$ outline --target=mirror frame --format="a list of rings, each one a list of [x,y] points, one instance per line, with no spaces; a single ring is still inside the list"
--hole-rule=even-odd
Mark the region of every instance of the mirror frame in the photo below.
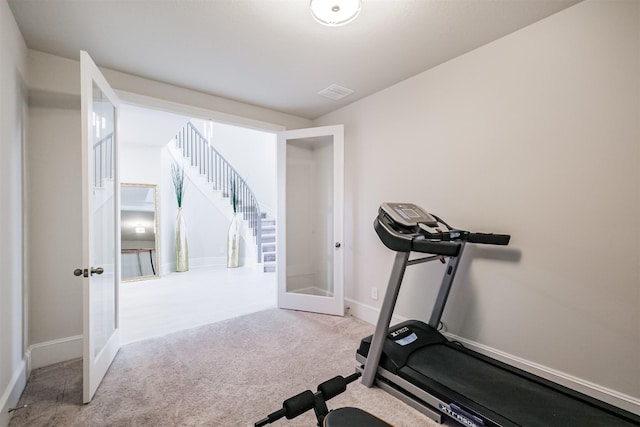
[[[155,274],[151,275],[135,276],[127,278],[121,277],[121,282],[125,283],[146,280],[156,279],[160,278],[160,231],[158,190],[157,184],[127,183],[120,183],[121,196],[122,198],[122,189],[126,187],[129,188],[149,188],[154,190],[154,216],[155,238]],[[120,256],[122,257],[124,249],[121,246],[121,251]],[[122,235],[120,238],[122,244]],[[121,265],[123,265],[122,260],[121,261]],[[122,208],[121,210],[121,216],[122,214]]]

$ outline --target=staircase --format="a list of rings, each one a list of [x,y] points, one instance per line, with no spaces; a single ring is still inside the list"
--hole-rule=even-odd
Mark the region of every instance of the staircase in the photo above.
[[[212,190],[218,192],[232,204],[231,191],[235,187],[237,198],[237,211],[242,214],[244,220],[255,240],[258,263],[263,263],[263,272],[274,272],[276,267],[276,226],[275,219],[270,219],[261,210],[256,197],[251,189],[232,166],[209,142],[192,123],[188,122],[186,126],[178,132],[175,138],[175,146],[180,152],[182,156],[211,186]]]

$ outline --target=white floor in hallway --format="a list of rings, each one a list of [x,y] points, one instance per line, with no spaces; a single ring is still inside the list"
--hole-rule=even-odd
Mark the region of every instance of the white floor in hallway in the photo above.
[[[121,344],[137,341],[203,325],[274,307],[277,303],[276,291],[277,287],[276,273],[265,273],[255,269],[243,268],[210,267],[193,269],[187,272],[166,274],[159,279],[122,283],[120,299],[121,319]]]

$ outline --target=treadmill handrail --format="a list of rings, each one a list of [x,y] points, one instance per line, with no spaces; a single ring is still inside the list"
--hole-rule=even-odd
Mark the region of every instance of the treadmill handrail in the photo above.
[[[427,240],[424,235],[420,233],[402,234],[392,229],[389,224],[377,218],[374,221],[374,228],[384,245],[390,249],[397,252],[413,252],[430,253],[435,255],[450,256],[458,256],[461,245],[460,241]]]

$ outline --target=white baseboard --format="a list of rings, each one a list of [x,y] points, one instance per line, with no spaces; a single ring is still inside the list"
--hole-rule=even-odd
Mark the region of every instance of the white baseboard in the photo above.
[[[633,413],[640,415],[640,399],[624,394],[588,381],[568,374],[518,357],[450,333],[442,333],[451,340],[457,341],[461,343],[467,348],[476,352],[482,354],[556,383]]]
[[[0,427],[8,427],[11,416],[10,409],[15,408],[26,385],[27,377],[27,364],[25,360],[23,360],[16,369],[10,381],[0,398]]]
[[[349,298],[345,298],[345,302],[346,312],[350,315],[373,325],[377,324],[380,309],[354,300]],[[393,315],[391,321],[391,325],[399,323],[408,319],[401,316]]]
[[[189,258],[189,269],[194,269],[207,267],[222,266],[226,266],[226,257],[203,257],[199,258]],[[161,276],[164,275],[174,273],[176,272],[176,265],[175,260],[171,262],[162,264],[161,269]]]
[[[42,367],[82,357],[83,353],[83,335],[73,336],[31,345],[27,350],[28,358],[27,356],[29,371]]]
[[[551,381],[633,413],[640,415],[640,399],[613,390],[556,370],[535,363],[484,345],[458,336],[450,333],[444,333],[449,339],[461,342],[465,347],[482,354]],[[345,304],[348,308],[348,313],[357,318],[375,325],[379,314],[379,309],[345,297]],[[398,323],[407,319],[400,316],[393,315],[391,325]]]
[[[227,259],[226,256],[221,256],[217,257],[211,257],[189,258],[189,268],[194,269],[210,267],[226,267],[227,263]],[[258,268],[262,264],[258,264],[254,257],[244,257],[240,259],[240,266],[245,267]],[[162,264],[161,269],[161,276],[168,274],[175,273],[176,262],[171,262]]]
[[[200,268],[218,266],[226,266],[226,257],[222,256],[216,257],[210,257],[190,258],[189,261],[190,268]]]

